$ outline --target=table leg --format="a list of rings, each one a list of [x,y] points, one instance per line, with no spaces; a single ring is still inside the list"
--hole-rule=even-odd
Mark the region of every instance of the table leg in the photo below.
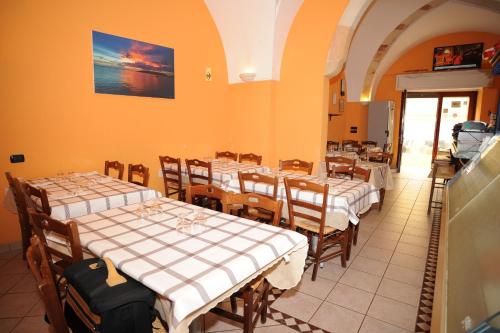
[[[200,316],[198,317],[192,321],[189,327],[189,333],[202,333],[203,331],[203,316]]]

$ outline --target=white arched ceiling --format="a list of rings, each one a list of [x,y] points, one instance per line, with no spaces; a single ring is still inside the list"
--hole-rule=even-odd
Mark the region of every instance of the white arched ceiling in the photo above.
[[[204,0],[214,20],[220,34],[225,51],[229,84],[242,82],[239,76],[241,73],[256,72],[255,80],[279,80],[280,74],[281,61],[287,36],[294,18],[304,0]]]
[[[390,48],[376,70],[375,76],[373,81],[372,92],[376,91],[379,81],[392,64],[406,52],[412,48],[425,41],[438,36],[456,32],[471,31],[476,31],[500,34],[500,12],[491,10],[486,8],[475,5],[470,5],[465,2],[454,1],[445,3],[431,11],[419,19],[403,32]]]
[[[348,86],[347,93],[347,97],[348,101],[352,101],[369,100],[370,96],[362,96],[365,78],[368,70],[376,54],[379,50],[387,36],[397,28],[403,20],[411,15],[427,4],[430,0],[377,0],[369,9],[358,26],[349,49],[345,70],[346,78],[346,82]]]
[[[349,47],[356,28],[363,15],[374,0],[350,0],[337,26],[333,40],[327,58],[326,71],[325,75],[329,77],[337,75],[342,69],[347,57]]]

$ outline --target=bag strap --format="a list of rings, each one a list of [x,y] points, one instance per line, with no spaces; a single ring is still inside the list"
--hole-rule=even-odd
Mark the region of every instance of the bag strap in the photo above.
[[[119,274],[110,259],[106,257],[103,258],[103,259],[106,265],[108,272],[108,276],[106,280],[107,286],[111,287],[128,282],[127,281],[126,278]]]

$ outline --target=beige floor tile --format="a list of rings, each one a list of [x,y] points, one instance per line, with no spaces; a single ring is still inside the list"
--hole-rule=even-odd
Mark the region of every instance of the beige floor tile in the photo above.
[[[405,225],[405,224],[407,220],[408,219],[404,218],[393,216],[387,216],[381,221],[384,222],[396,224]]]
[[[5,252],[0,252],[0,259],[5,260],[9,260],[13,258],[19,254],[21,252],[17,251],[7,251]]]
[[[325,262],[323,268],[318,268],[318,276],[322,278],[327,279],[334,281],[338,281],[342,275],[347,269],[348,268],[344,268],[340,265],[335,264],[331,261],[327,261],[329,262]],[[305,274],[308,275],[310,280],[313,270],[313,265],[312,265],[306,270]],[[352,260],[352,259],[347,262],[349,265]]]
[[[276,326],[260,327],[254,329],[254,333],[296,333],[298,332],[284,325],[274,325]],[[223,333],[240,333],[243,331],[240,329],[236,330],[223,331],[225,332]]]
[[[364,314],[366,313],[374,296],[374,294],[368,292],[360,289],[354,288],[350,286],[338,283],[333,290],[328,296],[327,301],[347,308]]]
[[[364,272],[349,268],[346,272],[342,277],[339,282],[347,285],[373,293],[376,291],[381,279],[381,277]]]
[[[397,232],[402,233],[404,229],[404,224],[398,224],[386,222],[384,221],[382,224],[381,222],[377,228],[377,230],[389,231],[393,232]]]
[[[403,232],[403,235],[407,235],[420,237],[429,238],[430,236],[430,230],[423,229],[419,228],[415,228],[410,226],[406,226]]]
[[[331,303],[325,302],[321,306],[310,321],[309,323],[334,333],[356,333],[361,325],[364,315],[339,306]]]
[[[379,320],[366,316],[360,329],[358,333],[409,333],[410,331],[405,330],[401,328]]]
[[[24,292],[37,292],[38,290],[35,279],[34,279],[33,275],[29,274],[26,274],[18,282],[13,288],[8,291],[9,293]]]
[[[25,274],[6,274],[0,273],[0,295],[6,292],[12,288],[21,280],[27,275]]]
[[[407,221],[409,222],[405,225],[408,227],[425,230],[430,232],[432,225],[429,223],[422,221]]]
[[[427,256],[428,248],[423,247],[400,242],[401,243],[398,243],[396,247],[395,252],[414,256],[420,258],[425,259]]]
[[[408,330],[413,330],[415,325],[416,320],[417,308],[407,304],[399,302],[377,295],[376,294],[368,312],[368,316],[372,317]]]
[[[401,282],[407,283],[416,287],[421,288],[423,282],[424,272],[402,267],[397,265],[389,264],[389,265],[385,273],[384,278],[387,278]]]
[[[0,318],[11,318],[22,317],[26,315],[29,311],[39,300],[38,293],[7,293],[0,297]]]
[[[272,304],[271,307],[277,310],[285,313],[289,315],[307,322],[317,310],[321,304],[322,300],[299,292],[293,289],[287,291]]]
[[[11,274],[26,274],[30,273],[30,272],[27,266],[27,262],[18,257],[12,259],[5,265],[0,269],[0,274],[8,273]]]
[[[392,258],[391,259],[391,263],[397,265],[407,268],[423,271],[424,271],[425,265],[426,260],[425,259],[414,257],[416,256],[407,255],[395,252]]]
[[[393,251],[389,250],[376,248],[371,246],[364,246],[364,248],[360,251],[359,256],[362,256],[368,258],[385,262],[389,262],[393,253]]]
[[[405,283],[392,280],[391,279],[383,278],[379,287],[376,294],[399,301],[417,307],[419,303],[420,294],[421,288]]]
[[[36,316],[32,317],[24,317],[12,332],[13,333],[49,333],[49,326],[45,322],[43,316]]]
[[[21,319],[22,318],[8,318],[4,319],[0,319],[0,332],[4,333],[8,333],[12,331]]]
[[[353,261],[350,267],[354,269],[375,275],[379,276],[383,276],[388,264],[384,262],[367,258],[365,257],[357,256]]]
[[[413,245],[420,246],[427,248],[428,247],[429,239],[430,238],[413,236],[403,234],[400,239],[400,243],[401,242]]]
[[[36,316],[45,315],[46,312],[44,304],[42,300],[39,301],[39,302],[35,304],[31,310],[29,311],[28,316]]]
[[[380,230],[378,229],[373,233],[372,238],[384,239],[393,240],[397,240],[401,237],[401,233],[399,232],[395,232]]]
[[[372,247],[393,251],[394,251],[398,243],[398,239],[393,240],[387,239],[382,238],[374,236],[367,241],[365,245]]]
[[[300,283],[293,289],[295,289],[301,292],[324,300],[334,287],[336,282],[332,280],[322,278],[322,277],[318,276],[315,281],[311,281],[311,276],[307,274],[304,274]]]

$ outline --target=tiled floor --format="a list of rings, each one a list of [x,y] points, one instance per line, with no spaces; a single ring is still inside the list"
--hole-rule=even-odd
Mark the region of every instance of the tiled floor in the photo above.
[[[384,208],[380,212],[375,210],[362,220],[358,239],[347,268],[341,268],[339,258],[330,261],[320,270],[316,282],[311,281],[312,266],[306,271],[301,282],[296,288],[287,291],[270,305],[279,318],[286,317],[286,322],[303,331],[307,330],[301,321],[318,327],[320,331],[348,333],[410,332],[414,330],[418,304],[422,285],[432,218],[426,214],[430,183],[426,180],[411,179],[395,175],[395,189],[386,193]],[[1,253],[0,258],[0,332],[49,332],[43,320],[44,311],[31,276],[19,253]],[[241,332],[240,326],[208,313],[203,319],[204,332]],[[298,332],[269,318],[265,325],[258,325],[256,333]]]

